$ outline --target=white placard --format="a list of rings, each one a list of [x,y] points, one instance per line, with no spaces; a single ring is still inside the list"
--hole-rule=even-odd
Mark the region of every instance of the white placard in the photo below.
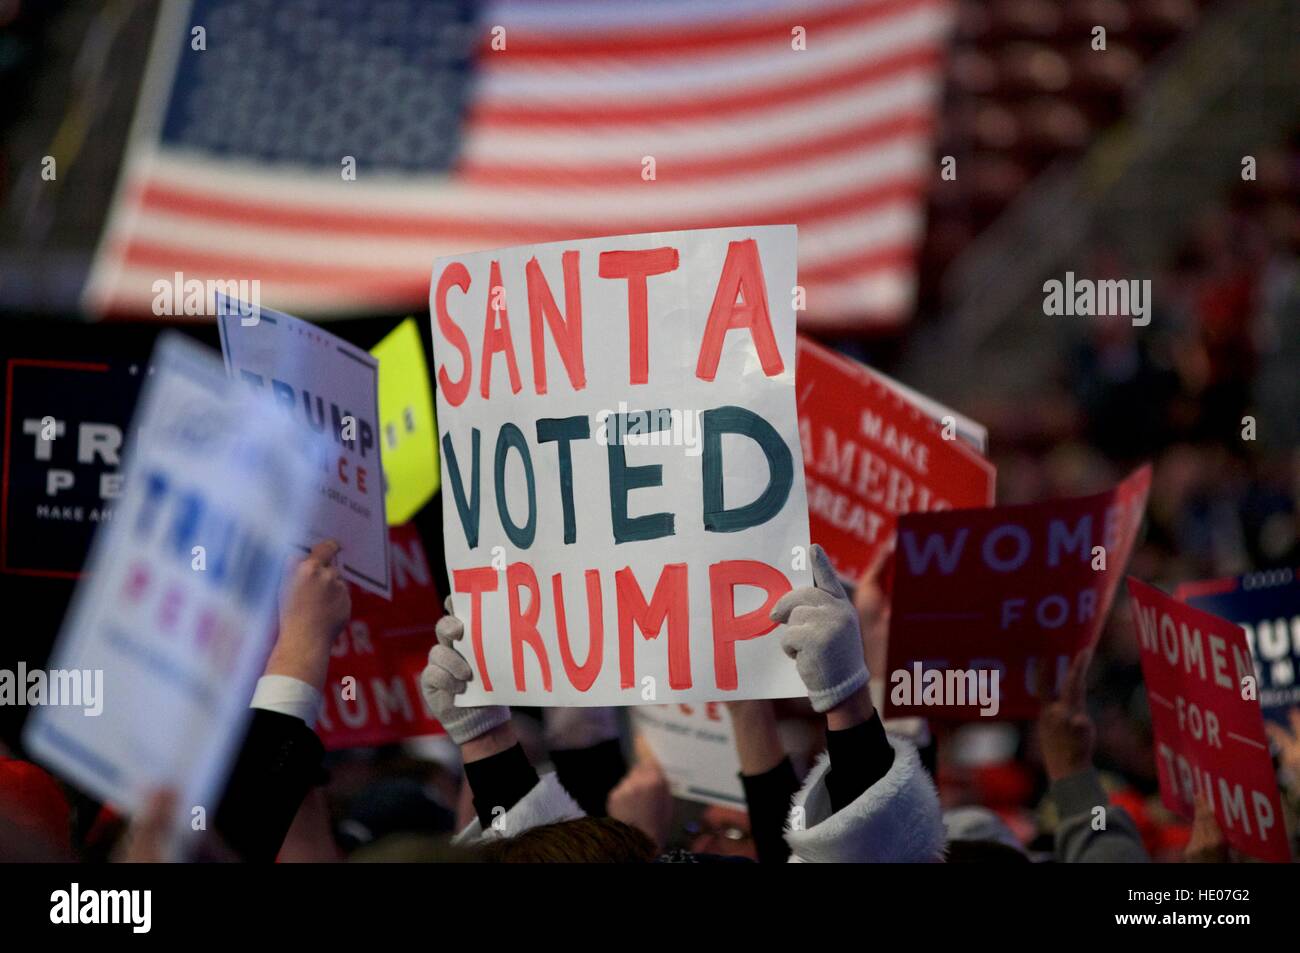
[[[668,780],[673,795],[686,800],[746,809],[744,791],[739,778],[740,768],[729,712],[721,702],[689,705],[643,706],[632,711],[634,729],[645,739]]]
[[[136,811],[150,790],[166,785],[179,796],[173,831],[189,830],[194,808],[202,808],[210,826],[237,746],[241,742],[253,686],[268,654],[281,569],[310,518],[314,497],[310,492],[324,449],[287,415],[266,406],[227,378],[215,353],[173,333],[160,339],[133,423],[124,470],[124,488],[111,522],[101,527],[51,659],[51,680],[62,677],[100,683],[99,713],[72,705],[38,707],[28,724],[23,741],[32,755],[83,789],[127,812]]]
[[[216,307],[224,360],[229,373],[292,411],[296,418],[330,441],[334,449],[315,484],[320,503],[307,536],[297,541],[304,551],[328,537],[342,546],[337,562],[344,578],[366,590],[391,599],[391,579],[383,475],[379,443],[378,362],[371,354],[308,322],[264,307],[252,309],[253,318],[243,317],[250,310],[218,295]]]
[[[796,234],[794,226],[764,226],[613,237],[521,247],[441,259],[434,264],[430,296],[440,437],[445,555],[455,609],[468,628],[462,650],[476,674],[460,704],[616,705],[805,695],[792,662],[781,652],[768,611],[788,588],[812,584],[807,568],[808,516],[794,395]]]

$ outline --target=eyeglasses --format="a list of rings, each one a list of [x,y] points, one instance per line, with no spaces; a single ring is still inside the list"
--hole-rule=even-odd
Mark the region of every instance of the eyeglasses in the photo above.
[[[743,842],[751,839],[750,832],[733,825],[716,825],[698,821],[694,821],[684,824],[684,830],[693,838],[702,836],[715,837],[734,842]]]

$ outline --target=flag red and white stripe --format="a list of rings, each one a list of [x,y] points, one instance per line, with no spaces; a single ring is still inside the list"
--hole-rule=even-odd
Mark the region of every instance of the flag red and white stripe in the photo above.
[[[157,134],[176,60],[175,43],[156,42],[111,213],[86,290],[87,307],[99,314],[148,314],[159,278],[258,279],[264,305],[319,316],[418,307],[427,299],[430,265],[439,256],[507,245],[603,235],[743,224],[794,223],[799,226],[800,284],[807,290],[803,326],[840,327],[899,322],[911,313],[927,183],[933,176],[932,135],[951,9],[947,0],[868,0],[609,3],[596,0],[501,1],[488,5],[478,23],[483,33],[458,164],[443,174],[376,173],[345,182],[336,169],[289,168],[172,148]],[[185,16],[167,4],[157,30],[185,30]],[[505,50],[490,49],[493,27],[504,27]],[[793,49],[795,27],[804,29],[806,49]],[[654,180],[642,177],[651,156]]]

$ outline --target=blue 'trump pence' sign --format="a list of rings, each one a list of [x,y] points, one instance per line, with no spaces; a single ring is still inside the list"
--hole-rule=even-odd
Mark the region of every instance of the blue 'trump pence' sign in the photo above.
[[[1300,704],[1300,582],[1291,568],[1245,574],[1238,577],[1182,584],[1174,595],[1188,604],[1238,624],[1244,629],[1255,665],[1261,706],[1267,719],[1287,724],[1287,710]]]

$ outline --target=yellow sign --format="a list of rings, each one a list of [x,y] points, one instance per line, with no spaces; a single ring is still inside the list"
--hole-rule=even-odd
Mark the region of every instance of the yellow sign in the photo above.
[[[415,319],[408,317],[370,351],[380,361],[378,385],[381,454],[386,486],[386,512],[389,526],[408,522],[438,490],[440,478],[436,422],[422,342]]]

